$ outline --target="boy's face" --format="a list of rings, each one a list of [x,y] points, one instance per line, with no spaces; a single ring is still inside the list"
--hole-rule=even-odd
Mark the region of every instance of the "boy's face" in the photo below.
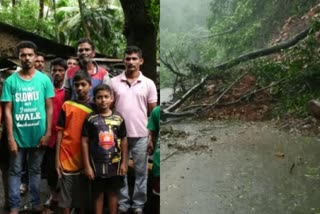
[[[91,87],[91,83],[90,85],[86,80],[78,80],[80,81],[75,81],[74,84],[74,88],[79,100],[86,100],[89,96],[89,91]]]
[[[113,98],[109,91],[105,90],[101,90],[99,91],[98,91],[95,97],[95,103],[99,109],[109,109],[112,102],[113,102]]]

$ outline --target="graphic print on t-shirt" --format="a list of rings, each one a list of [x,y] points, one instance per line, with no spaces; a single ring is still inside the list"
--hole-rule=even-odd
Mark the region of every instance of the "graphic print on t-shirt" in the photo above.
[[[104,131],[100,131],[99,134],[99,143],[102,148],[106,150],[107,150],[111,148],[115,145],[114,139],[114,135],[113,132]]]
[[[15,92],[14,97],[16,103],[21,103],[19,109],[19,111],[15,112],[15,119],[17,122],[17,127],[25,127],[38,126],[41,118],[41,115],[37,105],[34,105],[34,102],[38,103],[39,99],[39,93],[38,89],[32,86],[28,86],[30,87],[21,88],[20,91]]]

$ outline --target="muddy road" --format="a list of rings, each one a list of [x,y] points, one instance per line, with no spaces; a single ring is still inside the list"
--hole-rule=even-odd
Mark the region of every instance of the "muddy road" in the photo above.
[[[233,214],[247,214],[251,213],[266,214],[276,213],[287,214],[320,213],[320,140],[316,137],[308,137],[282,131],[269,122],[254,123],[240,122],[199,122],[192,120],[177,123],[162,125],[161,148],[161,213],[180,213],[191,214],[196,213]]]

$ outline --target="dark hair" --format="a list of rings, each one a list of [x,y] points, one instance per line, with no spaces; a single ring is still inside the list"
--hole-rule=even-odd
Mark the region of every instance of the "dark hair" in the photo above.
[[[93,40],[91,40],[88,38],[82,38],[78,40],[76,46],[76,50],[80,44],[86,43],[90,44],[91,48],[93,49],[91,50],[95,50],[95,47],[92,41]],[[76,51],[77,53],[77,50]]]
[[[38,51],[37,56],[42,56],[45,60],[45,54],[44,54],[40,52],[39,53]]]
[[[99,91],[103,91],[104,90],[108,92],[113,96],[113,92],[111,88],[109,88],[111,87],[105,84],[100,84],[96,86],[93,90],[93,96],[95,100],[97,94]]]
[[[125,54],[129,54],[136,53],[138,54],[139,58],[142,58],[142,51],[139,47],[135,46],[127,46],[127,47],[124,52]]]
[[[78,58],[74,56],[70,56],[66,59],[69,60],[69,59],[73,59],[77,61],[78,61]]]
[[[91,78],[90,74],[86,71],[81,69],[79,69],[75,74],[73,78],[73,83],[77,81],[85,80],[86,81],[91,85]]]
[[[68,66],[67,67],[67,63],[64,59],[60,58],[57,58],[55,59],[51,62],[50,67],[51,68],[54,66],[58,65],[62,67],[66,70],[67,70]]]
[[[25,48],[29,48],[34,50],[35,54],[37,54],[37,49],[38,49],[36,45],[36,44],[31,41],[23,41],[19,42],[16,46],[16,53],[17,57],[19,57],[19,53],[21,49]]]

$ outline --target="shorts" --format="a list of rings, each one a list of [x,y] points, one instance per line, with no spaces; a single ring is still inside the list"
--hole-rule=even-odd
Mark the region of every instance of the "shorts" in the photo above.
[[[2,137],[0,141],[0,163],[3,163],[5,165],[9,165],[10,156],[10,152],[8,148],[8,146],[7,135],[5,131],[2,132]]]
[[[63,173],[60,182],[60,188],[59,201],[58,206],[62,208],[80,208],[81,202],[80,203],[81,198],[80,195],[84,193],[80,190],[82,189],[80,178],[80,173]]]
[[[123,186],[124,188],[124,177],[122,176],[112,176],[114,177],[106,178],[96,178],[91,184],[93,193],[110,192],[118,192]]]
[[[46,161],[46,163],[42,166],[46,168],[45,172],[46,171],[47,182],[50,188],[52,189],[56,189],[58,182],[58,177],[57,172],[55,166],[55,159],[56,153],[55,149],[48,147],[45,155]]]
[[[158,196],[160,196],[160,176],[156,176],[158,177],[154,177],[154,183],[152,191],[153,193],[154,194]]]

